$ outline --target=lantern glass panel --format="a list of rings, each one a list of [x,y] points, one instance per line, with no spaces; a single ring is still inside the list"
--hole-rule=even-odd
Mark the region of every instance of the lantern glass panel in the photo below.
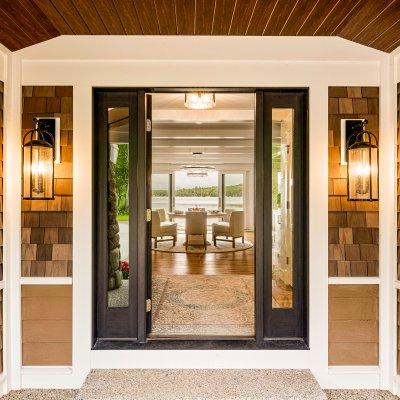
[[[40,199],[53,198],[54,158],[54,148],[50,146],[46,146],[33,143],[31,147],[29,144],[24,146],[24,157],[23,190],[23,198]]]
[[[348,155],[349,181],[349,200],[378,200],[378,149],[374,147],[366,147],[357,147],[349,150]]]

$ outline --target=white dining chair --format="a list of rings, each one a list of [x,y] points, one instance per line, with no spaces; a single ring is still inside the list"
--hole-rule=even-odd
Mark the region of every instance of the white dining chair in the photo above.
[[[187,251],[189,243],[190,236],[202,236],[203,240],[204,248],[207,249],[207,212],[203,211],[187,211],[186,214],[186,223],[185,232],[186,238],[185,247]]]
[[[161,222],[158,210],[152,211],[152,215],[151,228],[152,237],[154,240],[154,247],[157,248],[158,242],[173,240],[173,246],[175,246],[177,239],[177,222],[168,222],[170,221]]]
[[[232,247],[235,248],[235,239],[240,238],[242,239],[242,243],[244,243],[244,211],[232,211],[228,222],[217,222],[212,225],[212,234],[214,246],[216,246],[216,241],[227,241],[232,243]],[[220,238],[222,235],[224,238]]]

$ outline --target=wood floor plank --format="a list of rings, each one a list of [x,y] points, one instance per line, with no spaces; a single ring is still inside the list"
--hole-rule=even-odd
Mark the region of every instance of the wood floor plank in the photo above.
[[[193,253],[182,253],[152,252],[153,272],[156,275],[184,275],[191,274],[218,275],[222,274],[235,275],[250,275],[254,274],[254,247],[248,250],[225,253],[209,253],[205,254]],[[245,236],[246,240],[254,243],[254,233],[250,232],[246,232]]]

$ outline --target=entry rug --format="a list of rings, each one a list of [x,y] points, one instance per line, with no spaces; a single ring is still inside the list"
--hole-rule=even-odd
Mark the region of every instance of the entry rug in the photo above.
[[[310,371],[306,370],[173,370],[93,370],[78,393],[77,399],[82,400],[268,400],[327,400],[326,396]]]
[[[221,276],[187,275],[185,276],[157,276],[153,278],[153,323],[152,336],[165,336],[169,337],[180,336],[254,336],[254,277],[243,275],[225,275]]]

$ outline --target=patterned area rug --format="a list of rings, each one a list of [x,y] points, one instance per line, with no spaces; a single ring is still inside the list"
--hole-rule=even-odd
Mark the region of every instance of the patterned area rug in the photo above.
[[[158,276],[153,278],[153,328],[152,335],[157,336],[193,335],[212,336],[254,336],[254,277],[242,275],[213,276],[188,275],[184,276]]]

